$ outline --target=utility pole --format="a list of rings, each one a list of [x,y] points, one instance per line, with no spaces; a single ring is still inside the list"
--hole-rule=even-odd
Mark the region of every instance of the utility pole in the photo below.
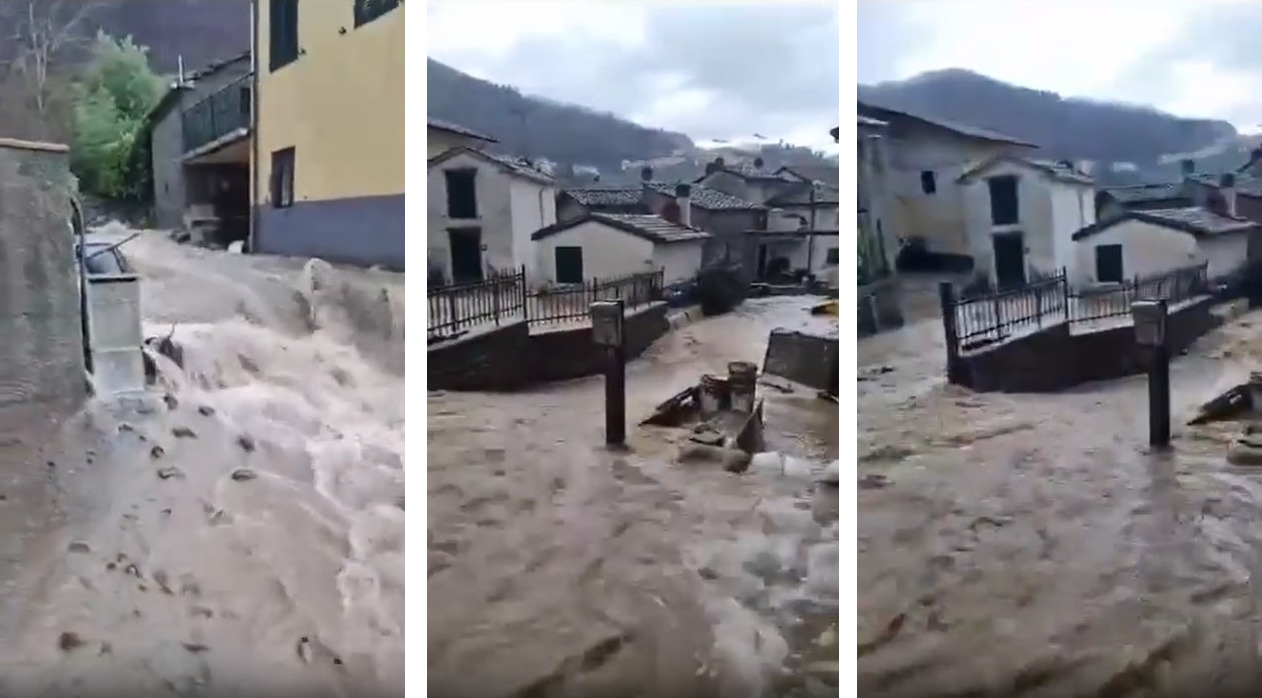
[[[1170,376],[1169,368],[1170,358],[1168,339],[1168,309],[1166,299],[1136,301],[1132,305],[1136,342],[1146,350],[1148,367],[1149,427],[1149,444],[1156,448],[1164,448],[1169,446],[1171,435]]]
[[[605,424],[606,446],[619,450],[625,447],[626,431],[626,400],[625,377],[626,360],[624,342],[624,327],[625,311],[623,300],[595,301],[590,306],[593,341],[605,351]]]

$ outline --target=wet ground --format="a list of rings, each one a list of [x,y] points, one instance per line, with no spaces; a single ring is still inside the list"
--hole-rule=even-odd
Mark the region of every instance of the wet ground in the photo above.
[[[181,348],[180,364],[159,356],[160,388],[145,400],[97,400],[61,428],[36,459],[40,468],[14,468],[8,486],[47,493],[12,503],[12,516],[34,523],[24,546],[14,552],[0,612],[0,694],[247,695],[289,693],[314,696],[401,695],[403,675],[403,507],[402,277],[264,257],[231,255],[177,246],[153,233],[123,247],[142,276],[142,304],[148,336],[171,336]]]
[[[902,329],[859,342],[858,427],[859,467],[858,614],[860,691],[870,696],[969,695],[1094,696],[1233,695],[1256,690],[1256,598],[1249,578],[1259,559],[1261,483],[1248,472],[1228,467],[1223,457],[1240,424],[1182,427],[1198,405],[1262,366],[1262,316],[1252,313],[1207,336],[1173,365],[1174,450],[1152,454],[1146,446],[1146,385],[1142,377],[1089,385],[1060,395],[974,394],[945,384],[941,324],[929,314]]]
[[[655,428],[636,429],[630,437],[631,453],[614,455],[602,449],[601,379],[585,379],[508,395],[432,393],[428,400],[429,588],[429,690],[436,695],[511,696],[653,695],[657,696],[762,695],[773,687],[835,695],[836,663],[824,667],[810,653],[820,635],[836,634],[837,558],[836,490],[818,487],[815,477],[837,453],[837,407],[802,388],[788,394],[764,387],[769,448],[797,457],[761,456],[746,475],[729,474],[716,464],[676,464],[674,437]],[[628,369],[628,415],[636,421],[706,371],[725,373],[728,360],[761,362],[770,328],[832,322],[809,317],[810,298],[753,300],[731,315],[695,322],[665,336]],[[823,655],[836,657],[835,643]]]

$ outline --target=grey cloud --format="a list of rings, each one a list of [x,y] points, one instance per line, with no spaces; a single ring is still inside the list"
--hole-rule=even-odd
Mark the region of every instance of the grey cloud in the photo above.
[[[664,83],[712,94],[708,107],[674,113],[673,123],[643,122],[647,125],[681,130],[696,138],[734,138],[759,133],[774,138],[795,130],[824,130],[836,124],[840,84],[836,9],[819,5],[785,5],[682,6],[656,5],[650,9],[645,44],[632,48],[596,41],[574,33],[559,39],[521,41],[500,59],[472,52],[434,57],[461,69],[476,68],[501,83],[511,84],[529,93],[634,118],[653,115],[655,103],[671,96]]]

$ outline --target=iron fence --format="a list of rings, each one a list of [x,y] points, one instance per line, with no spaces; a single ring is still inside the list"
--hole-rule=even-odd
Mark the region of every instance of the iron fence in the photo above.
[[[1024,287],[977,297],[954,300],[952,310],[955,320],[955,332],[960,348],[965,350],[1000,341],[1015,332],[1065,319],[1069,301],[1067,275],[1063,271],[1055,276],[1035,282]]]
[[[529,296],[528,319],[531,324],[559,323],[587,319],[590,313],[590,304],[598,300],[623,300],[628,310],[662,299],[663,269],[652,272],[639,273],[608,279],[594,278],[582,284],[571,285],[542,289]]]
[[[445,338],[476,325],[492,322],[497,325],[505,321],[518,319],[522,316],[527,297],[525,269],[497,274],[479,282],[433,287],[427,289],[428,316],[427,321],[427,335],[430,340]]]
[[[455,336],[474,327],[492,323],[496,325],[524,320],[532,325],[587,320],[590,314],[590,303],[599,300],[623,299],[628,311],[663,299],[663,270],[653,271],[606,279],[595,278],[581,284],[551,287],[530,291],[524,267],[519,270],[500,274],[479,282],[453,285],[433,286],[427,289],[428,316],[427,321],[428,341],[437,341]]]
[[[1131,316],[1131,306],[1135,301],[1165,299],[1171,304],[1179,303],[1210,292],[1208,277],[1208,263],[1201,263],[1146,277],[1139,276],[1115,286],[1092,289],[1083,289],[1075,292],[1069,322],[1082,323]]]
[[[1207,262],[1145,277],[1140,277],[1109,287],[1071,290],[1064,270],[1053,276],[1016,289],[967,298],[957,298],[948,283],[942,290],[942,310],[949,351],[958,353],[998,342],[1019,332],[1034,331],[1059,323],[1080,324],[1130,316],[1134,301],[1163,299],[1175,304],[1210,293]]]

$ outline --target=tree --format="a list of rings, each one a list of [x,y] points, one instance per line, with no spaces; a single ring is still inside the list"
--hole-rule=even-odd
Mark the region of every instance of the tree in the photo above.
[[[0,55],[0,94],[4,95],[0,124],[7,132],[28,137],[65,139],[68,122],[68,86],[70,82],[73,51],[88,44],[84,23],[98,5],[91,0],[0,0],[0,45],[6,53]]]
[[[71,161],[72,170],[79,178],[84,191],[110,199],[133,199],[140,195],[144,179],[140,164],[130,157],[135,143],[148,115],[163,93],[164,81],[150,69],[145,49],[126,38],[120,41],[100,32],[92,51],[92,58],[75,91]]]

